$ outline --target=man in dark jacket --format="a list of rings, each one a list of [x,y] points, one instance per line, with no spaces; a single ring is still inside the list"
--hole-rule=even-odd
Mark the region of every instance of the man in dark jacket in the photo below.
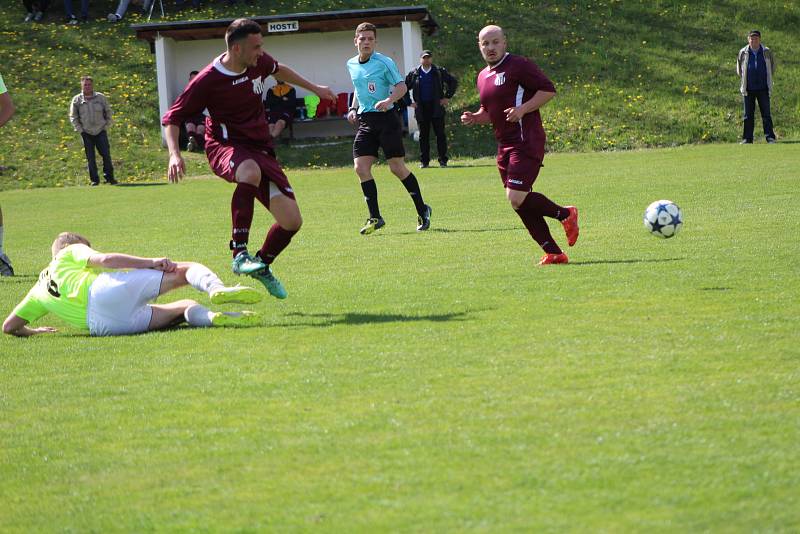
[[[420,66],[407,74],[405,82],[413,99],[410,105],[415,111],[415,115],[419,128],[420,158],[420,167],[427,168],[430,160],[430,128],[432,124],[437,140],[438,161],[442,167],[446,167],[448,161],[446,136],[444,131],[445,109],[457,88],[457,80],[442,67],[434,65],[432,61],[432,53],[428,50],[424,50],[420,57]]]

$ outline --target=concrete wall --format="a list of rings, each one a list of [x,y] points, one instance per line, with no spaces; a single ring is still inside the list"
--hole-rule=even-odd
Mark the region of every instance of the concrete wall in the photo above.
[[[353,40],[353,31],[322,33],[273,33],[264,35],[264,49],[277,60],[289,66],[314,83],[330,86],[335,93],[354,91],[345,65],[346,61],[357,53]],[[159,77],[160,110],[162,116],[188,82],[189,71],[201,69],[224,51],[225,45],[222,39],[195,41],[180,41],[159,37],[156,42],[156,48]],[[418,23],[403,22],[403,28],[379,29],[377,51],[394,59],[402,75],[406,74],[410,68],[418,64],[418,57],[421,50],[421,31]],[[298,98],[304,96],[308,92],[297,87]],[[405,32],[407,41],[404,46],[403,37]],[[271,80],[270,87],[275,84]]]

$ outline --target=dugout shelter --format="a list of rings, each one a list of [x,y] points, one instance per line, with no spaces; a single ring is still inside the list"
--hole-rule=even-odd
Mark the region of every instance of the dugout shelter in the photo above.
[[[358,53],[353,43],[354,31],[357,25],[366,21],[373,23],[378,29],[378,51],[394,59],[402,75],[419,65],[419,57],[423,49],[422,34],[433,35],[439,26],[425,6],[411,6],[262,16],[249,17],[263,27],[264,49],[279,61],[291,66],[316,83],[330,86],[335,93],[352,92],[352,84],[345,64],[348,59]],[[203,68],[224,50],[224,33],[234,18],[228,19],[151,23],[131,25],[138,39],[146,40],[155,56],[160,117],[166,112],[188,82],[189,72]],[[296,122],[294,126],[294,135],[298,137],[321,137],[337,135],[354,135],[354,130],[341,116],[332,115],[326,117]],[[409,113],[408,130],[413,133],[417,128],[413,113]],[[302,100],[307,93],[304,89],[297,87],[297,97]]]

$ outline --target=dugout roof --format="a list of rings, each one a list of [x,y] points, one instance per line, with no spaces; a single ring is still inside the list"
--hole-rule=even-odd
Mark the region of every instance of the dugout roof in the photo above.
[[[428,10],[427,6],[409,6],[320,12],[316,13],[299,13],[248,17],[260,24],[266,35],[270,23],[278,23],[284,21],[298,21],[298,29],[292,33],[332,32],[337,31],[353,31],[360,22],[369,21],[379,28],[399,27],[402,22],[417,22],[427,35],[432,35],[438,30],[438,25]],[[225,31],[234,18],[223,19],[135,24],[131,26],[139,39],[145,40],[153,44],[158,36],[167,37],[177,41],[204,40],[224,37]]]

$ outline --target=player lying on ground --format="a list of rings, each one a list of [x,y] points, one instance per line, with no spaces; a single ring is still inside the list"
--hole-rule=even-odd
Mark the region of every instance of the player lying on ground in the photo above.
[[[22,337],[57,331],[51,327],[30,328],[26,325],[52,312],[68,323],[95,336],[126,335],[161,329],[187,322],[197,327],[239,325],[250,326],[259,324],[259,316],[254,312],[213,312],[190,298],[166,304],[149,304],[153,299],[171,290],[188,284],[200,291],[207,293],[214,304],[235,303],[255,303],[261,299],[261,293],[255,289],[242,286],[226,287],[216,274],[203,265],[192,262],[174,262],[166,258],[145,258],[116,253],[102,253],[92,249],[88,240],[80,234],[66,232],[59,234],[52,245],[53,261],[39,274],[39,280],[3,323],[3,333]],[[124,272],[116,269],[133,269]]]
[[[573,206],[560,206],[532,188],[541,168],[545,150],[545,135],[539,109],[555,96],[555,87],[535,63],[522,56],[507,53],[506,35],[499,26],[491,25],[483,28],[479,34],[479,49],[487,65],[476,77],[481,106],[477,112],[463,112],[461,122],[466,125],[481,124],[492,124],[498,146],[497,165],[510,203],[533,238],[545,252],[538,265],[568,263],[568,258],[554,240],[544,217],[555,218],[563,224],[570,247],[574,245],[579,235],[578,210]]]

